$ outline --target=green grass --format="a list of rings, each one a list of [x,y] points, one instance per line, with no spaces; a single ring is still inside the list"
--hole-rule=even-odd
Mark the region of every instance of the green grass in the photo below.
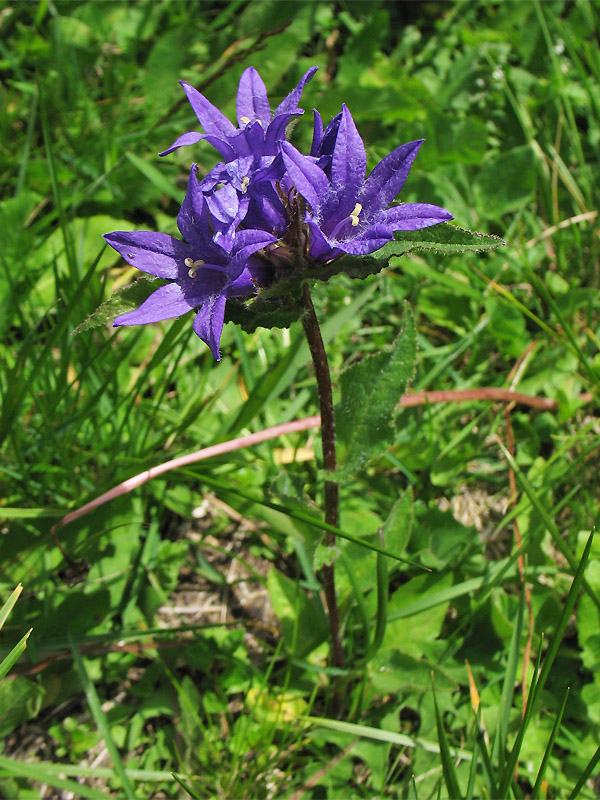
[[[24,585],[0,633],[0,656],[11,669],[0,683],[0,796],[37,797],[42,784],[83,797],[445,797],[595,797],[600,717],[600,545],[588,536],[598,519],[600,324],[598,211],[600,60],[594,42],[600,32],[599,7],[592,2],[453,3],[99,2],[15,2],[0,14],[0,393],[0,607],[20,584]],[[351,540],[338,539],[337,580],[347,664],[343,671],[328,667],[327,623],[316,572],[323,553],[314,524],[323,500],[317,432],[297,433],[170,472],[56,531],[69,558],[88,567],[74,584],[50,528],[65,514],[148,467],[217,442],[317,413],[316,389],[301,325],[246,334],[233,324],[225,326],[220,364],[191,332],[191,319],[116,331],[108,325],[73,333],[114,290],[130,283],[135,273],[103,246],[102,233],[122,228],[174,231],[191,157],[206,171],[216,158],[209,144],[158,159],[156,154],[195,123],[177,81],[187,79],[232,118],[238,79],[245,66],[256,65],[277,103],[313,63],[321,68],[304,93],[305,114],[291,135],[301,149],[310,146],[313,106],[328,120],[346,101],[367,145],[370,168],[401,142],[427,138],[401,197],[449,207],[459,226],[503,237],[507,246],[486,254],[409,254],[363,282],[338,275],[313,292],[339,394],[341,370],[395,342],[407,300],[415,318],[418,356],[411,392],[501,387],[556,401],[555,409],[509,408],[513,450],[503,404],[484,400],[431,404],[397,410],[395,443],[341,484],[341,531],[405,559],[387,559]],[[469,668],[479,705],[472,707]],[[531,622],[531,654],[524,664]]]

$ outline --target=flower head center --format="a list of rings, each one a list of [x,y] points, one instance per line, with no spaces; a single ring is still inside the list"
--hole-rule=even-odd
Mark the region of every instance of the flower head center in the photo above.
[[[205,263],[202,259],[194,260],[188,257],[184,262],[185,266],[188,267],[188,275],[191,279],[195,278],[199,267]]]
[[[354,208],[350,215],[349,215],[352,222],[352,226],[354,227],[358,226],[359,222],[359,216],[361,212],[363,207],[361,203],[356,203]]]

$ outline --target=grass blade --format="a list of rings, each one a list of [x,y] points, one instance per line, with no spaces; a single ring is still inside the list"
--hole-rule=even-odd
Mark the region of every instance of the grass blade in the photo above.
[[[564,541],[558,529],[532,486],[516,462],[514,458],[499,439],[498,444],[510,466],[515,473],[517,479],[547,528],[556,546],[568,562],[575,575],[579,572],[580,565]],[[600,610],[600,598],[582,574],[581,583],[594,603]]]
[[[78,648],[72,644],[71,648],[76,668],[82,682],[89,706],[92,714],[105,743],[112,760],[115,772],[121,783],[121,787],[128,800],[135,800],[135,794],[131,783],[126,773],[117,747],[111,735],[108,721],[103,710],[94,684],[88,674]]]
[[[499,792],[500,797],[507,796],[508,790],[517,761],[522,741],[534,707],[547,679],[557,654],[580,590],[584,582],[584,575],[589,557],[594,534],[593,530],[588,539],[558,622],[556,631],[548,649],[542,668],[537,679],[537,665],[534,675],[524,717],[521,724],[520,730],[505,768],[502,782]]]
[[[569,796],[569,800],[576,800],[579,796],[580,791],[583,787],[588,779],[593,773],[596,767],[600,762],[600,745],[584,770],[577,783]]]
[[[26,649],[26,643],[33,629],[31,628],[22,638],[18,643],[2,661],[0,664],[0,681],[7,674],[14,664]]]
[[[310,724],[343,733],[347,733],[351,735],[411,748],[421,748],[428,752],[439,754],[441,749],[438,743],[417,737],[413,738],[403,734],[358,724],[323,717],[309,716],[298,717]],[[461,749],[449,748],[450,755],[470,762],[474,756],[471,752]]]
[[[444,778],[448,792],[448,795],[451,800],[460,800],[463,796],[460,790],[457,777],[443,723],[438,706],[434,687],[432,686],[436,722],[442,767]]]
[[[287,508],[279,504],[273,503],[263,498],[254,497],[215,478],[204,473],[200,475],[193,473],[195,478],[214,486],[222,490],[243,498],[258,505],[262,505],[286,515],[292,518],[306,523],[318,529],[333,533],[342,538],[400,562],[405,563],[422,570],[427,571],[423,566],[402,558],[364,539],[345,532],[340,529],[325,522],[312,515],[298,509]]]
[[[0,631],[13,608],[23,589],[23,585],[19,583],[0,610]]]
[[[173,778],[189,795],[194,800],[203,800],[202,796],[197,793],[174,772],[171,773]]]
[[[369,649],[367,660],[371,660],[381,646],[384,637],[387,624],[387,617],[389,588],[388,571],[386,557],[379,553],[377,555],[377,603],[376,624],[375,631],[371,645]],[[382,545],[385,545],[385,541],[382,531],[380,534]]]
[[[477,745],[482,756],[483,769],[486,781],[490,798],[498,797],[497,781],[492,762],[487,747],[481,721],[481,713],[477,714]]]
[[[525,710],[525,714],[521,720],[515,741],[507,762],[502,773],[500,791],[505,794],[497,796],[505,796],[512,781],[514,776],[514,772],[517,762],[522,744],[532,711],[533,707],[532,700],[539,678],[542,653],[543,636],[542,638],[535,667],[533,673],[528,696],[529,700]]]
[[[53,771],[46,768],[56,766],[27,761],[12,760],[0,754],[0,770],[10,774],[54,787],[70,793],[75,797],[91,800],[106,800],[106,793],[100,790],[72,780],[60,777]]]
[[[553,747],[559,731],[562,719],[566,706],[570,691],[570,687],[568,687],[565,694],[561,707],[554,723],[548,743],[542,759],[538,774],[531,795],[532,799],[539,796],[540,788],[542,782],[547,768]]]
[[[493,756],[500,760],[506,751],[509,721],[513,701],[523,623],[525,604],[525,584],[523,584],[520,599],[516,622],[513,630],[504,680],[500,705],[501,709],[499,716],[493,747]]]

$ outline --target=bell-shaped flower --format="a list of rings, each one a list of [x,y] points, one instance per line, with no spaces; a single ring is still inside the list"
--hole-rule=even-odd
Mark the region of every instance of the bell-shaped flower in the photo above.
[[[204,139],[214,146],[226,162],[245,156],[277,155],[279,142],[284,139],[286,128],[291,118],[305,113],[298,106],[305,85],[313,76],[318,67],[313,67],[305,73],[296,87],[279,105],[272,114],[265,85],[256,69],[250,66],[243,72],[239,84],[236,104],[238,127],[191,85],[184,81],[180,82],[204,132],[192,131],[184,133],[168,148],[159,154],[164,156],[183,146],[194,144]]]
[[[224,320],[225,305],[228,298],[252,296],[256,290],[255,283],[265,276],[260,260],[251,258],[258,251],[277,240],[274,236],[262,230],[247,229],[238,231],[225,248],[214,241],[208,209],[195,173],[197,165],[192,165],[187,191],[177,219],[178,228],[186,242],[168,235],[149,231],[117,231],[104,236],[105,240],[131,265],[149,274],[170,281],[153,292],[136,310],[121,315],[114,320],[113,326],[145,324],[178,317],[193,309],[199,309],[193,323],[194,331],[210,348],[216,361],[220,360],[220,341]],[[221,206],[226,205],[226,198],[220,198]]]
[[[323,142],[317,129],[315,156],[304,156],[288,142],[282,142],[280,146],[286,170],[297,191],[305,200],[309,207],[306,217],[309,232],[311,257],[319,261],[328,261],[345,253],[360,255],[372,253],[393,239],[394,231],[416,231],[454,218],[447,210],[435,205],[420,203],[390,205],[402,189],[423,140],[412,142],[398,147],[377,164],[366,179],[366,154],[364,145],[349,110],[344,104],[337,133],[332,128],[331,135],[335,135],[335,143],[331,155],[331,163],[326,171],[317,164],[317,157],[323,150]]]

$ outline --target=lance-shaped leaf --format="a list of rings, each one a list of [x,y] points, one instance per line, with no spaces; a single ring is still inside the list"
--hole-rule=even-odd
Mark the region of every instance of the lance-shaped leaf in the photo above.
[[[384,452],[394,441],[394,409],[406,389],[407,383],[413,377],[416,357],[416,341],[413,318],[407,305],[404,316],[402,332],[395,342],[390,352],[376,354],[347,369],[341,376],[341,402],[336,408],[336,432],[339,445],[339,458],[340,468],[336,477],[344,478],[367,463],[371,458]]]
[[[326,264],[309,267],[302,274],[302,279],[311,282],[328,280],[342,271],[353,278],[362,279],[390,267],[395,268],[397,264],[392,259],[414,252],[428,250],[444,254],[460,253],[468,251],[477,252],[492,250],[504,245],[505,241],[493,235],[472,232],[448,223],[442,223],[423,230],[411,232],[397,232],[394,240],[373,254],[362,256],[343,256]],[[238,323],[248,334],[254,332],[258,327],[271,328],[287,327],[301,315],[302,307],[298,301],[302,288],[302,282],[296,274],[289,278],[277,281],[260,289],[258,296],[240,304],[228,303],[225,319]],[[396,267],[402,268],[401,262]]]
[[[358,257],[346,255],[325,265],[318,270],[311,270],[308,275],[325,281],[339,272],[344,272],[353,278],[364,278],[390,266],[390,258],[404,256],[409,253],[428,250],[441,254],[449,255],[454,253],[490,251],[506,244],[504,240],[494,235],[475,232],[444,222],[434,226],[419,231],[397,231],[394,235],[394,240],[386,244],[373,254]]]
[[[154,292],[161,283],[158,279],[144,275],[142,275],[135,282],[116,291],[76,328],[73,333],[78,334],[89,329],[112,324],[115,317],[133,311],[145,301]]]

